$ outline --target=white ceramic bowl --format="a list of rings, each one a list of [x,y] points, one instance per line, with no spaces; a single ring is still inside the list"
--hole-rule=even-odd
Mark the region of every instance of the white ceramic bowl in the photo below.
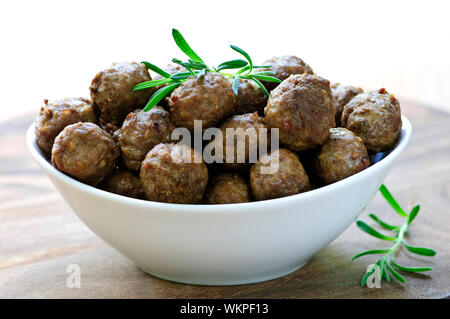
[[[403,125],[401,138],[393,151],[383,159],[365,170],[341,181],[308,192],[282,198],[249,203],[221,205],[188,205],[160,203],[129,198],[100,190],[77,181],[55,169],[45,158],[35,142],[34,125],[30,126],[26,137],[29,150],[33,157],[46,173],[64,199],[78,216],[94,233],[137,264],[146,272],[155,276],[177,282],[206,285],[229,285],[253,283],[273,279],[290,273],[298,269],[345,230],[360,214],[378,190],[394,161],[406,146],[411,135],[411,123],[402,116]]]

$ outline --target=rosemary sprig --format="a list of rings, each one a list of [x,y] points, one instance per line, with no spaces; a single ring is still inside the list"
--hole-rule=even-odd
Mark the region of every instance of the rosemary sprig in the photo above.
[[[233,78],[233,83],[232,88],[235,95],[238,95],[240,79],[253,80],[268,98],[269,93],[260,81],[274,82],[278,83],[282,82],[278,78],[274,77],[275,73],[270,71],[253,72],[254,69],[261,68],[267,68],[271,65],[257,66],[253,65],[253,61],[248,53],[242,49],[234,45],[229,45],[232,49],[242,55],[246,59],[235,59],[223,62],[216,67],[209,67],[189,45],[181,33],[177,29],[172,29],[172,36],[175,42],[182,52],[186,54],[189,58],[186,62],[173,57],[172,62],[183,66],[188,72],[181,72],[171,75],[155,65],[146,61],[142,62],[147,68],[162,76],[162,79],[143,82],[136,85],[133,89],[133,91],[141,90],[163,85],[165,86],[158,90],[152,95],[143,110],[147,111],[159,103],[163,98],[171,93],[176,88],[189,78],[193,76],[200,78],[208,72],[214,72],[219,73],[228,78]],[[234,73],[227,73],[223,70],[238,70]]]
[[[412,272],[423,272],[433,270],[429,267],[408,267],[400,265],[394,260],[394,255],[401,246],[415,254],[426,256],[433,256],[437,254],[433,249],[413,246],[407,243],[404,237],[407,232],[410,225],[417,215],[420,209],[419,205],[414,207],[408,215],[394,198],[385,185],[381,185],[379,190],[383,196],[397,214],[407,219],[404,223],[398,226],[389,224],[385,222],[375,215],[371,213],[369,216],[383,228],[394,233],[395,236],[388,236],[381,233],[371,227],[361,220],[356,221],[357,226],[366,233],[382,240],[389,241],[393,243],[391,247],[384,249],[376,249],[361,252],[352,257],[352,261],[362,256],[378,254],[383,254],[369,270],[364,275],[361,282],[361,286],[365,286],[369,277],[375,272],[377,267],[380,267],[379,276],[380,280],[384,279],[388,283],[391,281],[389,273],[400,282],[405,283],[405,278],[397,271]]]

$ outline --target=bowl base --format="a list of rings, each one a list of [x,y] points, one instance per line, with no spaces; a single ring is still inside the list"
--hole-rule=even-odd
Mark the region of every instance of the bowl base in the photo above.
[[[140,267],[143,271],[152,276],[161,279],[177,283],[193,285],[210,286],[227,286],[240,285],[253,284],[267,281],[276,279],[285,276],[294,272],[298,270],[308,263],[310,259],[292,268],[285,269],[260,276],[244,279],[240,279],[234,280],[229,278],[225,279],[209,278],[190,278],[179,276],[181,277],[175,277],[164,275],[159,274],[147,269]]]

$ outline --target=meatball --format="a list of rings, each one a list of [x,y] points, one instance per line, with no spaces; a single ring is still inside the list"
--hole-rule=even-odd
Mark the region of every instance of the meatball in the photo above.
[[[120,126],[128,113],[138,108],[142,108],[153,93],[155,88],[136,91],[132,91],[133,87],[141,82],[150,81],[151,77],[146,67],[142,64],[134,62],[114,63],[111,67],[98,73],[92,81],[90,88],[91,97],[94,108],[101,119],[109,123]]]
[[[271,68],[261,69],[257,71],[270,71],[274,72],[276,77],[282,81],[286,79],[291,75],[296,74],[304,74],[302,73],[314,74],[312,68],[301,59],[295,56],[287,55],[288,56],[274,57],[265,61],[262,65],[271,65]],[[269,92],[279,85],[278,83],[272,82],[262,81]]]
[[[244,79],[240,79],[239,82],[238,93],[235,98],[234,109],[233,114],[241,114],[257,112],[262,115],[265,107],[267,103],[267,98],[265,95],[255,82],[250,80]],[[229,81],[232,86],[234,79],[230,78]]]
[[[222,134],[223,141],[222,139],[223,161],[226,168],[236,170],[242,170],[248,167],[248,163],[255,163],[258,156],[259,134],[264,134],[264,132],[259,130],[264,129],[268,132],[268,129],[264,119],[256,112],[239,115],[235,115],[227,119],[220,127]],[[234,159],[232,162],[227,160],[227,149],[233,148]],[[234,129],[234,136],[227,137],[227,129]],[[270,146],[270,138],[266,132],[267,140],[267,146]],[[243,145],[245,153],[241,154],[238,150],[242,150],[240,145]],[[250,154],[255,154],[251,159]],[[266,152],[267,148],[262,151]],[[241,129],[241,133],[237,130]],[[248,130],[246,135],[247,128]]]
[[[149,151],[156,145],[160,143],[165,143],[171,141],[171,131],[175,128],[170,118],[170,114],[160,107],[155,106],[150,111],[146,112],[138,110],[128,114],[118,134],[117,138],[122,154],[122,158],[125,166],[131,170],[138,171],[142,162]]]
[[[102,183],[102,188],[106,191],[125,196],[139,199],[144,197],[144,195],[141,184],[140,179],[133,174],[129,171],[125,170],[119,170],[114,173],[105,179]]]
[[[98,126],[92,123],[83,123],[79,122],[68,126],[61,131],[56,138],[52,150],[52,155],[51,160],[53,164],[57,169],[70,175],[81,181],[94,186],[100,182],[117,167],[118,159],[120,152],[112,137]]]
[[[335,118],[336,126],[340,126],[340,121],[342,114],[343,109],[346,104],[355,96],[363,92],[362,88],[358,88],[353,86],[346,86],[339,83],[333,83],[331,86],[332,95],[335,103],[336,113]]]
[[[364,144],[363,140],[352,132],[344,128],[330,128],[330,139],[321,147],[316,160],[316,173],[323,183],[328,184],[336,182],[359,172],[367,168],[370,164],[369,157]]]
[[[329,129],[335,126],[335,108],[328,80],[315,75],[305,74],[301,75],[292,75],[271,92],[265,111],[266,121],[269,127],[274,128],[279,128],[279,137],[280,141],[294,151],[302,151],[313,148],[324,143],[329,138]]]
[[[162,143],[155,146],[147,155],[141,165],[140,174],[141,182],[145,193],[149,200],[161,202],[187,204],[201,202],[208,182],[208,170],[200,154],[199,154],[188,146],[181,144]]]
[[[354,97],[344,108],[341,120],[342,126],[350,130],[363,139],[368,151],[375,152],[385,151],[393,148],[401,132],[402,125],[400,103],[393,95],[388,93],[384,88],[379,90],[366,93],[362,93]]]
[[[35,133],[37,145],[48,155],[50,156],[55,137],[68,125],[80,122],[91,122],[96,123],[97,121],[94,111],[88,99],[80,98],[66,98],[49,103],[48,100],[44,100],[44,106],[40,108],[40,113],[35,123]]]
[[[251,202],[249,186],[245,179],[238,175],[234,173],[221,173],[214,178],[211,184],[206,193],[206,202],[210,204],[222,204]]]
[[[207,73],[200,78],[192,77],[188,79],[172,92],[168,100],[169,107],[172,114],[172,119],[177,126],[187,128],[192,130],[194,127],[194,120],[201,120],[203,129],[205,129],[214,125],[231,114],[233,110],[234,100],[234,94],[230,84],[225,77],[217,73]]]
[[[277,198],[292,195],[306,191],[310,189],[309,179],[297,155],[290,150],[281,148],[281,149],[261,157],[250,169],[250,181],[253,197],[257,200],[261,200]],[[276,168],[274,172],[267,172],[262,169],[268,169],[272,165]],[[278,156],[278,165],[277,161]]]

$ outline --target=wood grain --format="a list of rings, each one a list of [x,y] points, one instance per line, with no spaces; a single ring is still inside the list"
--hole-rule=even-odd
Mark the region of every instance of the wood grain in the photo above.
[[[384,243],[365,235],[353,225],[331,244],[312,258],[308,264],[297,272],[282,278],[258,284],[226,287],[207,287],[178,284],[158,279],[145,274],[133,263],[108,246],[88,230],[76,217],[55,190],[48,179],[28,155],[25,145],[25,130],[33,120],[34,114],[21,117],[0,125],[0,297],[5,298],[241,298],[439,298],[450,297],[450,115],[408,103],[403,103],[403,112],[413,123],[413,136],[410,144],[398,160],[388,176],[386,183],[404,207],[410,208],[419,202],[423,209],[410,230],[409,241],[413,244],[434,247],[439,254],[432,258],[401,255],[398,260],[407,265],[427,265],[435,269],[427,275],[408,276],[406,285],[395,283],[388,285],[383,283],[381,289],[360,288],[359,283],[367,265],[374,261],[374,257],[365,257],[351,263],[350,259],[353,254],[365,249],[383,247]],[[370,223],[367,212],[375,212],[386,219],[396,221],[397,217],[378,194],[360,218]],[[81,266],[81,289],[70,289],[66,287],[66,267],[73,263]]]

